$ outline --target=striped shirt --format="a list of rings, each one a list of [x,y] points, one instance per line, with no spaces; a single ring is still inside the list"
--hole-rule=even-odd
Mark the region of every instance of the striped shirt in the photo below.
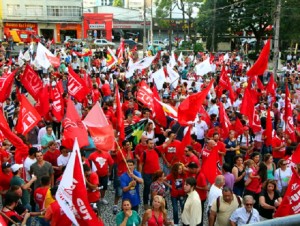
[[[4,112],[6,113],[7,118],[12,118],[14,114],[15,108],[14,104],[8,104],[10,105],[6,105],[4,108]]]

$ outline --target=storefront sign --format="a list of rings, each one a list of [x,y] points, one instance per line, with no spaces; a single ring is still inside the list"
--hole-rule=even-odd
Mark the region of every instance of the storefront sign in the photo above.
[[[89,24],[89,29],[105,29],[105,24]]]
[[[33,23],[7,23],[9,22],[5,23],[5,27],[15,29],[30,29],[30,28],[34,30],[37,29],[37,24]]]
[[[114,21],[113,24],[113,29],[117,29],[115,28],[122,29],[143,29],[144,25],[143,22],[140,21],[136,22],[132,22],[118,21]],[[146,23],[146,28],[149,29],[150,27],[150,23],[148,20]]]

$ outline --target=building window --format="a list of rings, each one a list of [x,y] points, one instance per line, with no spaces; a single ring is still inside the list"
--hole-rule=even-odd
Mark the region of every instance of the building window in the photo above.
[[[29,16],[42,16],[43,14],[43,6],[31,5],[25,5],[26,15]]]
[[[80,7],[68,6],[47,6],[47,14],[48,16],[69,17],[76,17],[81,16],[81,9]]]
[[[7,15],[10,16],[19,16],[21,15],[20,10],[20,5],[16,4],[8,4],[7,7]]]

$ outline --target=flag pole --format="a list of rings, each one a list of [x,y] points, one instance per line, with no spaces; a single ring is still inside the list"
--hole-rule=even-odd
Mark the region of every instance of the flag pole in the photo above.
[[[121,154],[122,158],[125,163],[128,170],[129,172],[129,167],[127,163],[127,161],[122,151],[121,150],[121,149],[117,141],[115,139],[115,142],[117,146],[117,153],[119,151]]]
[[[9,221],[15,225],[18,225],[18,223],[13,220],[9,217],[1,210],[0,211],[0,215],[1,215]]]

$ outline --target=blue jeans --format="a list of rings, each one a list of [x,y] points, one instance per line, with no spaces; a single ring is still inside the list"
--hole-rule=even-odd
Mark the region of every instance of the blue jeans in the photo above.
[[[174,224],[178,224],[179,222],[179,216],[178,201],[182,212],[183,206],[183,197],[179,197],[175,198],[176,197],[171,197],[171,200],[173,208],[173,212]]]
[[[152,182],[152,174],[145,174],[144,172],[143,176],[144,184],[143,197],[143,201],[144,205],[149,204],[150,187],[150,186]]]

